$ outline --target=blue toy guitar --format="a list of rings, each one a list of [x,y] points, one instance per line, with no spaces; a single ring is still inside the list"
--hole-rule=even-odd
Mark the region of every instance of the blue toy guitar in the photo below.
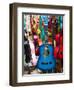
[[[43,71],[54,70],[56,66],[56,61],[54,57],[54,53],[53,55],[54,51],[54,49],[53,45],[49,44],[48,43],[48,32],[44,27],[45,33],[45,38],[44,45],[43,43],[40,47],[39,45],[39,51],[40,53],[37,64],[37,68]]]

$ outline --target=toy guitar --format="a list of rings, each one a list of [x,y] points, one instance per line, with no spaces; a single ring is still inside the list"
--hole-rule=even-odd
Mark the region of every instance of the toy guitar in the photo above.
[[[63,58],[63,16],[58,16],[58,32],[55,36],[56,46],[54,50],[54,56],[57,60],[58,59],[62,60]]]
[[[47,29],[46,31],[44,27],[45,33],[45,40],[44,45],[43,43],[40,47],[39,45],[39,53],[40,51],[39,55],[40,53],[37,64],[37,68],[43,71],[54,70],[56,66],[56,61],[54,57],[54,53],[53,55],[54,51],[54,49],[53,45],[49,44],[48,43],[48,32]]]

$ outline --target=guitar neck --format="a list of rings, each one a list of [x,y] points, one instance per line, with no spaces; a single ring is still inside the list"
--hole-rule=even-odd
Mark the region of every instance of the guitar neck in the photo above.
[[[48,44],[48,32],[49,31],[45,30],[45,39],[44,43],[45,45]]]

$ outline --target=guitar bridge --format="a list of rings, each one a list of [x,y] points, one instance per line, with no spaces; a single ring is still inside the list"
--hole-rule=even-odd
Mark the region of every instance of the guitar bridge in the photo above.
[[[40,64],[44,64],[47,65],[49,63],[47,62],[43,62]]]

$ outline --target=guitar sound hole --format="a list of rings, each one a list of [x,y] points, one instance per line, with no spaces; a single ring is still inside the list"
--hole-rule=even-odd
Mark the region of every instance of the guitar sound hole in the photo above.
[[[45,62],[40,63],[43,64],[47,65],[49,63]]]
[[[43,54],[45,57],[49,55],[50,54],[47,44],[44,49],[44,53]]]

